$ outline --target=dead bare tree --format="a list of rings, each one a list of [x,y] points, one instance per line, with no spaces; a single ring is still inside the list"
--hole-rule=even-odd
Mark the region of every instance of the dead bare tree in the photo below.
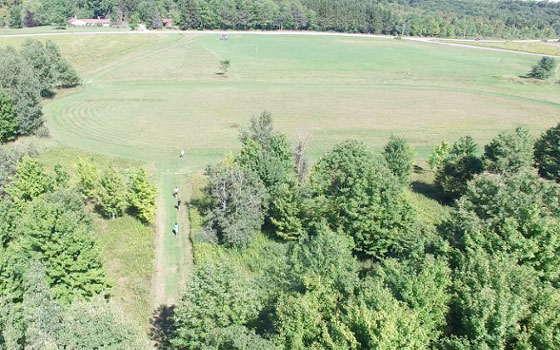
[[[309,139],[309,135],[303,130],[300,130],[297,136],[297,141],[295,149],[294,158],[298,176],[298,180],[302,183],[305,179],[307,174],[308,168],[306,157],[307,148]]]

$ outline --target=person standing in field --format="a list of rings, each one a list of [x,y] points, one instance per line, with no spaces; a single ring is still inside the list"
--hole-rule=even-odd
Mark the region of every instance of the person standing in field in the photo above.
[[[175,223],[173,230],[174,234],[177,235],[179,230],[179,227],[177,223]]]
[[[179,189],[178,189],[177,185],[174,189],[173,194],[174,197],[176,198],[178,194]]]
[[[178,200],[177,203],[177,208],[179,211],[181,204],[181,200]]]
[[[183,148],[180,153],[180,158],[184,158],[184,155],[185,153]]]

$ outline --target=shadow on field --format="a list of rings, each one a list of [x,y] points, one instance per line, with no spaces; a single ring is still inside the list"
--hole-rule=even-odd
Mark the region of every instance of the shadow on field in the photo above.
[[[173,320],[175,309],[175,305],[165,305],[161,304],[154,312],[150,320],[150,330],[149,334],[150,338],[154,343],[155,349],[163,350],[171,348],[171,340],[175,332],[175,328]]]
[[[410,184],[412,185],[412,190],[416,193],[420,194],[430,199],[437,200],[435,201],[442,202],[442,200],[441,195],[435,185],[423,182],[418,181],[414,181]]]

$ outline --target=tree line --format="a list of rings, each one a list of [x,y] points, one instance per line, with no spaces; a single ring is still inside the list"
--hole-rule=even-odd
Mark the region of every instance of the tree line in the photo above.
[[[149,349],[138,332],[108,301],[111,297],[111,282],[106,275],[99,246],[93,233],[91,208],[95,209],[102,215],[109,218],[121,215],[125,209],[147,224],[152,224],[155,212],[155,188],[149,181],[144,169],[131,169],[125,183],[122,174],[110,168],[101,173],[89,162],[80,159],[73,175],[63,166],[57,165],[52,169],[47,169],[35,158],[36,152],[17,148],[0,148],[0,349]]]
[[[42,98],[49,98],[53,96],[56,88],[70,88],[80,84],[80,79],[72,66],[61,54],[58,46],[48,39],[45,43],[35,39],[27,39],[18,51],[10,46],[0,48],[0,143],[12,141],[19,136],[32,134],[43,135],[49,133],[43,125],[44,121],[41,106]]]
[[[273,130],[271,116],[266,113],[252,120],[250,128],[241,134],[242,149],[206,169],[206,182],[191,209],[191,222],[200,228],[193,233],[196,265],[175,311],[173,331],[159,344],[162,349],[428,349],[454,350],[477,349],[557,349],[560,332],[560,323],[556,316],[560,309],[560,240],[560,167],[560,124],[544,133],[536,142],[524,127],[502,133],[485,146],[481,157],[472,138],[466,135],[450,146],[446,141],[436,147],[430,159],[441,195],[455,201],[448,217],[435,225],[420,219],[416,208],[407,194],[415,156],[412,146],[404,139],[393,135],[381,154],[375,155],[362,142],[344,141],[322,156],[309,170],[305,158],[306,138],[299,139],[294,152],[286,136]]]
[[[401,35],[450,37],[479,36],[510,38],[549,38],[560,34],[560,4],[553,2],[535,2],[504,0],[497,1],[483,0],[462,0],[458,1],[430,0],[416,1],[402,0],[219,0],[8,0],[1,0],[0,20],[5,24],[16,27],[54,24],[64,28],[67,19],[73,16],[92,18],[99,16],[110,18],[117,24],[128,22],[135,27],[140,21],[153,28],[161,28],[163,18],[172,18],[177,25],[184,29],[257,29],[264,30],[281,29],[330,31]]]

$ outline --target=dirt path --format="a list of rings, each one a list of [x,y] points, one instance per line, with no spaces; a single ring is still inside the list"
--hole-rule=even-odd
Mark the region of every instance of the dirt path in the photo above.
[[[154,274],[152,281],[152,297],[154,309],[162,305],[175,305],[180,298],[188,274],[192,265],[192,250],[190,238],[190,229],[186,204],[190,197],[190,186],[188,174],[171,170],[163,170],[160,175],[158,190],[158,208],[156,218],[156,228]],[[179,189],[178,199],[182,201],[181,209],[177,209],[177,200],[173,195],[173,190],[176,185]],[[176,235],[172,230],[176,222],[179,227],[179,231]]]

